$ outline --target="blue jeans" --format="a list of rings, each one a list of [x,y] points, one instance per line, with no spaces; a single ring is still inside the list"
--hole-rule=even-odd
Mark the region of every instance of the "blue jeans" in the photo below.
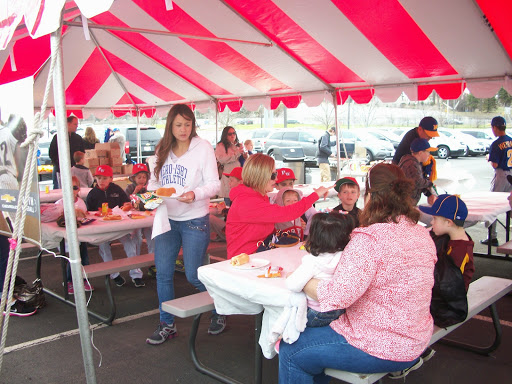
[[[400,371],[413,365],[418,359],[408,362],[396,362],[377,358],[362,351],[350,345],[343,336],[334,331],[330,326],[312,328],[307,327],[294,344],[280,343],[279,358],[279,384],[329,383],[330,378],[323,373],[326,367],[352,372],[363,373],[391,372]]]
[[[317,311],[308,307],[307,312],[307,322],[306,327],[323,327],[329,325],[333,321],[340,317],[339,316],[345,312],[345,309],[341,309],[324,312]]]
[[[159,302],[160,316],[160,321],[169,324],[173,324],[174,320],[174,316],[162,310],[161,306],[162,302],[174,299],[174,275],[175,265],[180,248],[183,247],[183,257],[186,279],[200,291],[207,291],[202,282],[198,278],[197,269],[202,265],[210,239],[209,215],[206,216],[186,221],[176,221],[169,219],[171,230],[155,237],[155,263],[157,271],[157,289]]]

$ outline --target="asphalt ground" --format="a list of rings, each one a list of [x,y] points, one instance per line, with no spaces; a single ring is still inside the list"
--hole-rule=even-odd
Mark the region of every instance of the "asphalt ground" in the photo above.
[[[113,287],[117,308],[117,317],[113,326],[101,325],[95,318],[90,318],[94,346],[94,367],[96,383],[217,383],[194,369],[188,350],[188,340],[192,319],[176,319],[179,336],[159,346],[146,345],[145,340],[156,328],[158,323],[156,280],[146,274],[144,268],[146,288],[135,288],[129,280],[124,287]],[[47,306],[33,316],[24,318],[10,317],[5,353],[0,373],[0,383],[86,383],[75,309],[46,294]],[[437,354],[421,368],[407,375],[408,383],[510,383],[512,363],[512,296],[508,295],[496,303],[503,330],[501,346],[490,356],[483,356],[437,343],[433,346]],[[206,364],[244,383],[253,383],[254,335],[254,316],[229,316],[226,331],[217,336],[208,335],[209,314],[203,314],[197,340],[199,358]],[[493,338],[493,329],[487,309],[451,334],[452,338],[474,344],[489,345]],[[512,261],[475,257],[475,279],[487,275],[512,279]],[[44,255],[42,275],[45,288],[62,292],[60,260]],[[108,307],[103,278],[95,278],[90,281],[96,287],[88,307],[98,312],[106,313]],[[36,250],[28,249],[23,252],[18,269],[19,275],[29,281],[35,278]],[[263,360],[263,383],[277,383],[278,359]],[[176,273],[175,288],[177,298],[196,292],[186,280],[184,274]],[[467,230],[475,241],[475,252],[485,252],[486,248],[477,242],[486,237],[487,231],[482,223]],[[89,247],[91,262],[101,262],[96,247]],[[113,258],[124,257],[122,246],[118,244],[113,246]],[[336,198],[325,202],[319,202],[319,206],[337,206]],[[499,228],[500,243],[504,241],[504,231]],[[214,255],[222,257],[223,249],[217,249]],[[404,382],[385,378],[384,383]],[[488,182],[484,179],[481,188],[487,190]],[[128,280],[128,273],[122,275]]]

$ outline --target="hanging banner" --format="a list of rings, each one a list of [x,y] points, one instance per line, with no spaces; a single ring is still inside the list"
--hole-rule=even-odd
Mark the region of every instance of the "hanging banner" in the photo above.
[[[33,129],[34,119],[33,90],[33,78],[31,77],[0,86],[0,233],[10,236],[15,220],[17,207],[20,202],[18,198],[23,176],[31,161],[35,163],[37,158],[27,159],[28,148],[21,148],[21,144],[26,140],[28,132]],[[36,172],[31,182],[30,193],[23,235],[26,239],[39,243],[41,239],[38,176]]]

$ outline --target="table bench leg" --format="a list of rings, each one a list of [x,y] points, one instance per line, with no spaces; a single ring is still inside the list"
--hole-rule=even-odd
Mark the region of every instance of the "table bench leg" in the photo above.
[[[482,347],[468,344],[452,340],[446,339],[442,339],[439,341],[443,344],[459,348],[483,355],[489,355],[498,348],[501,342],[502,331],[501,326],[495,304],[495,302],[488,307],[491,311],[491,315],[495,332],[495,338],[493,342],[490,346],[486,347]]]

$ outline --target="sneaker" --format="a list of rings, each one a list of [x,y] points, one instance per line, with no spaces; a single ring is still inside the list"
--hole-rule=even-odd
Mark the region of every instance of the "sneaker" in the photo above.
[[[148,274],[149,276],[156,277],[157,272],[156,268],[157,267],[153,265],[148,268]]]
[[[217,335],[224,331],[224,330],[226,326],[226,316],[222,315],[215,314],[211,316],[211,320],[210,325],[208,329],[208,334],[213,335]]]
[[[499,244],[498,239],[495,238],[490,240],[491,244],[491,246],[499,246]],[[489,239],[484,239],[486,240],[481,240],[480,243],[484,245],[488,245],[489,243]]]
[[[422,366],[424,360],[420,357],[416,363],[412,366],[401,371],[393,372],[388,374],[388,377],[392,379],[397,379],[402,378],[406,376],[412,371],[418,369]]]
[[[68,295],[74,295],[74,289],[73,284],[72,282],[68,282],[67,285],[67,291]]]
[[[140,278],[133,278],[132,281],[133,282],[135,287],[137,288],[140,287],[144,287],[145,285],[144,281]]]
[[[424,363],[425,362],[429,360],[433,357],[436,352],[436,351],[430,348],[428,348],[422,353],[421,358],[422,359]]]
[[[169,325],[164,322],[160,322],[159,326],[151,336],[146,339],[146,343],[153,345],[158,345],[163,343],[169,338],[173,338],[177,336],[177,329],[175,324]]]
[[[114,279],[113,279],[115,283],[118,287],[120,287],[124,285],[126,281],[125,280],[121,275],[119,275]]]
[[[36,308],[31,306],[27,306],[23,303],[17,300],[11,305],[10,312],[10,316],[25,317],[27,317],[33,315],[37,312]],[[4,312],[4,316],[6,314],[5,310]]]
[[[84,289],[87,293],[88,292],[94,291],[94,287],[86,280],[84,280]]]
[[[175,271],[182,273],[186,272],[185,271],[185,269],[183,261],[181,259],[177,259],[176,262],[175,267]]]

